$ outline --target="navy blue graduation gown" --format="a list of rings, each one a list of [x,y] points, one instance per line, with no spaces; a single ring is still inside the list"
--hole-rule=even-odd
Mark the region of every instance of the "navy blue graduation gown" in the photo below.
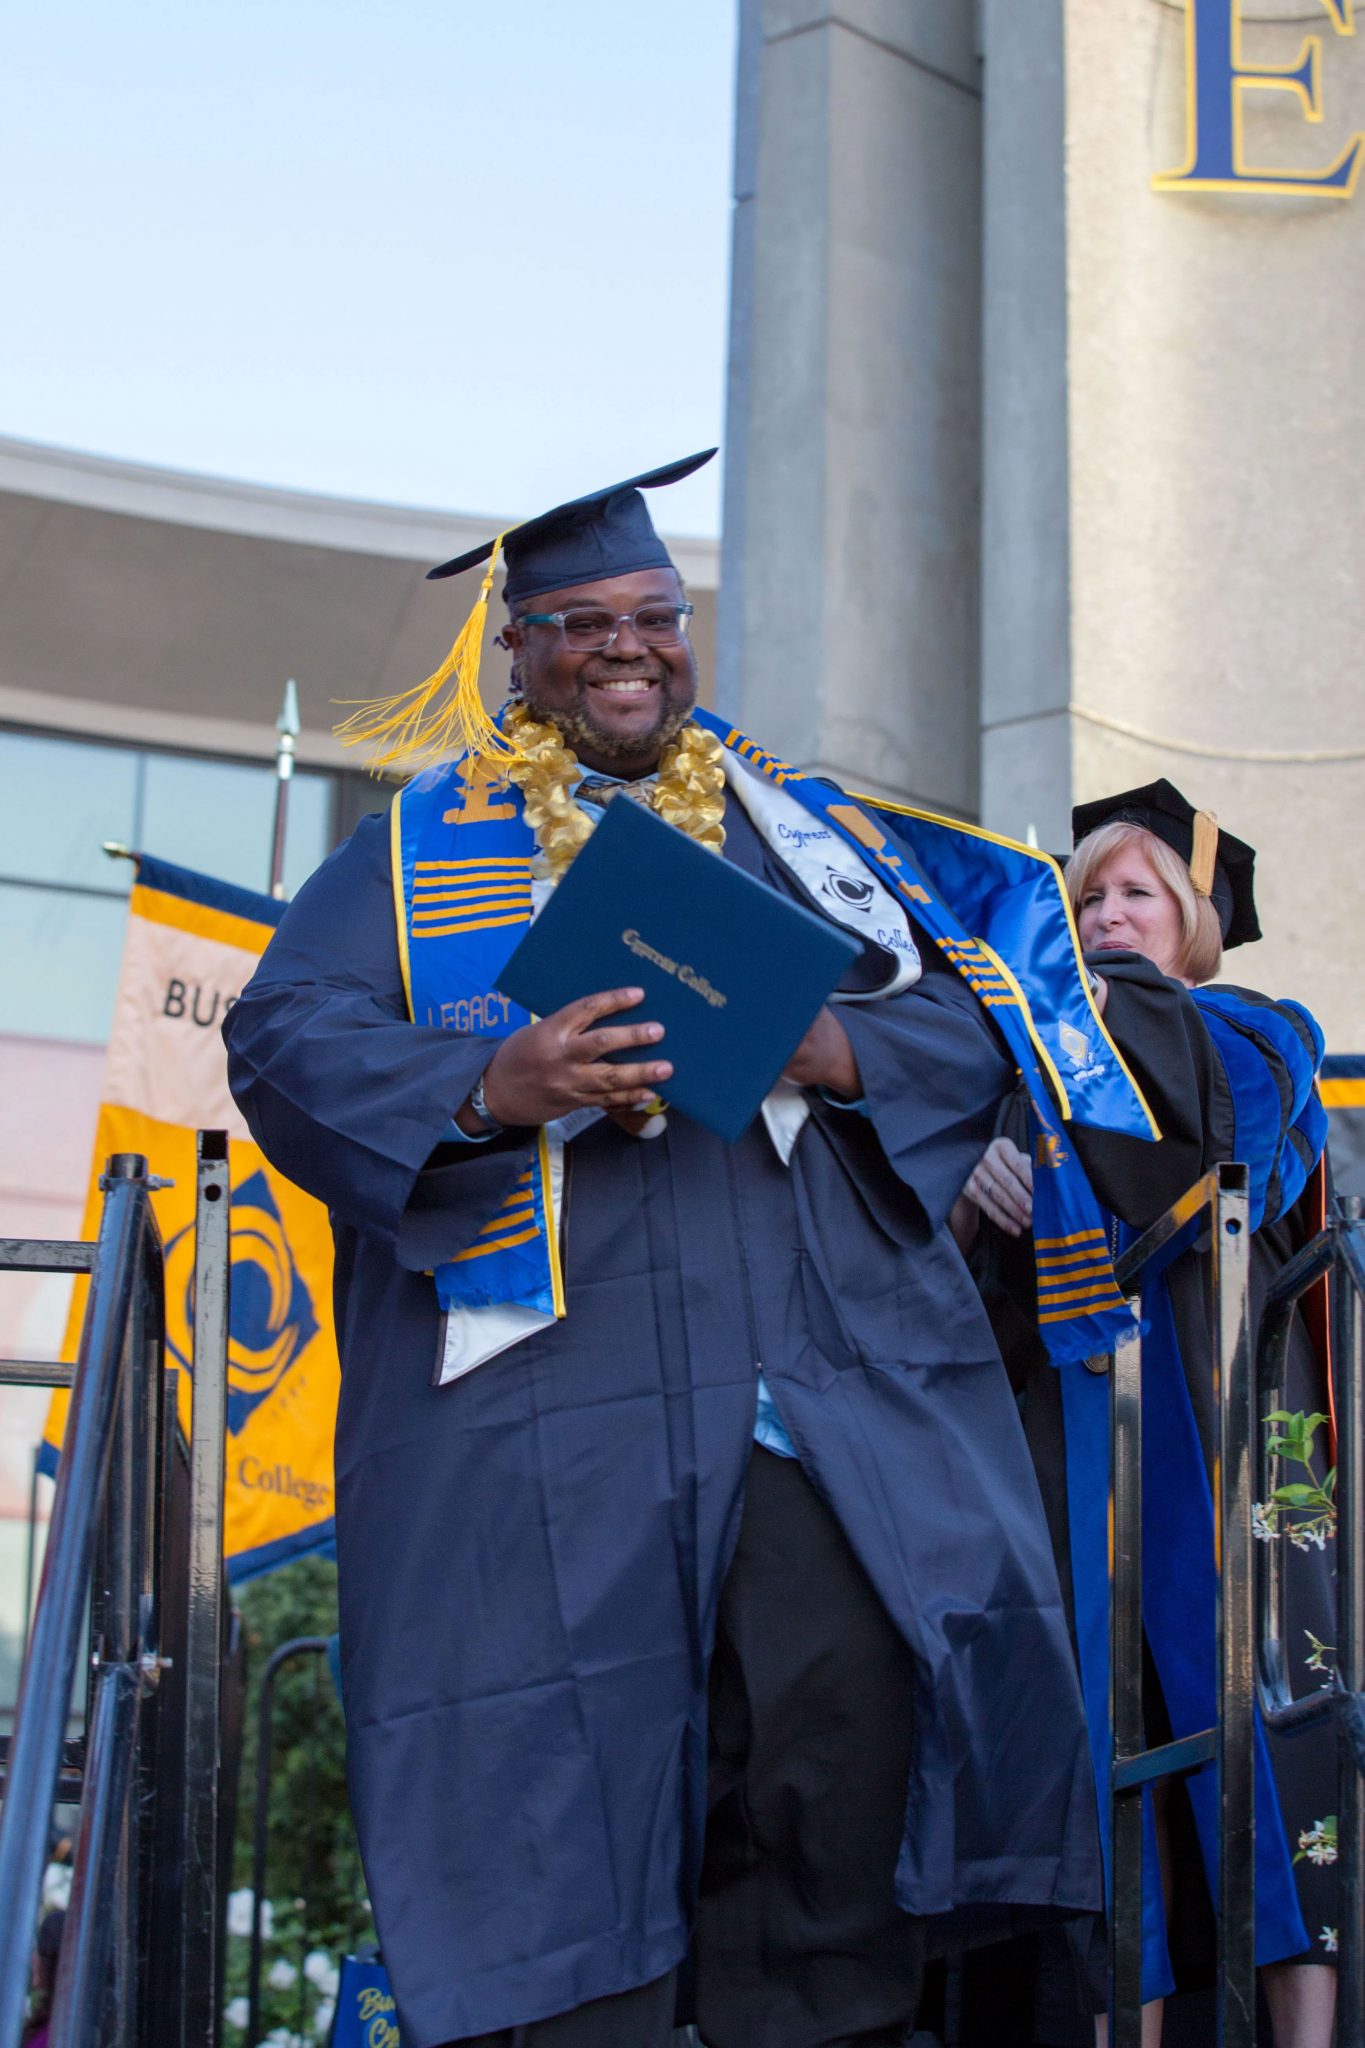
[[[512,1132],[484,1147],[439,1143],[493,1045],[407,1021],[396,945],[386,822],[368,819],[300,892],[225,1027],[234,1093],[267,1156],[332,1209],[342,1381],[336,1451],[342,1659],[352,1799],[377,1925],[411,2048],[540,2018],[663,1975],[686,1952],[705,1820],[707,1670],[720,1586],[736,1536],[754,1423],[758,1363],[800,1454],[918,1660],[920,1736],[896,1888],[907,1912],[938,1916],[957,1906],[1083,1908],[1097,1901],[1095,1821],[1078,1687],[1044,1521],[1013,1400],[976,1291],[944,1223],[1013,1077],[1006,1054],[974,998],[925,943],[925,978],[898,998],[842,1010],[863,1078],[866,1115],[814,1101],[788,1170],[759,1123],[733,1148],[679,1115],[654,1142],[599,1122],[569,1147],[565,1233],[568,1317],[443,1389],[432,1386],[439,1321],[430,1267],[467,1243],[525,1166],[532,1133]],[[727,853],[799,892],[730,803]]]

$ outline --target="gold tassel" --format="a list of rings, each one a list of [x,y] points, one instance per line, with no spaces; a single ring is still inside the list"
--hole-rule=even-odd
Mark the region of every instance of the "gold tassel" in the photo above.
[[[391,697],[363,702],[333,731],[345,746],[368,745],[372,750],[366,765],[372,774],[401,765],[413,771],[445,758],[467,756],[503,764],[519,758],[519,748],[491,720],[479,695],[478,682],[489,598],[505,535],[498,535],[474,606],[444,662],[422,683]]]
[[[1219,831],[1216,815],[1202,810],[1196,810],[1193,823],[1193,841],[1189,865],[1192,884],[1197,894],[1206,898],[1211,897],[1219,837]]]

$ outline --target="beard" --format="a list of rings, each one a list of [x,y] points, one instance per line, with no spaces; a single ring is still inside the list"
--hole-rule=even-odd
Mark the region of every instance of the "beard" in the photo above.
[[[529,691],[525,701],[534,715],[556,726],[568,748],[576,753],[586,751],[624,767],[636,762],[646,769],[653,768],[665,747],[676,737],[691,716],[694,700],[689,696],[684,702],[669,694],[666,678],[661,684],[657,716],[649,728],[628,733],[601,725],[593,714],[588,684],[579,683],[572,705],[552,710],[538,703]]]

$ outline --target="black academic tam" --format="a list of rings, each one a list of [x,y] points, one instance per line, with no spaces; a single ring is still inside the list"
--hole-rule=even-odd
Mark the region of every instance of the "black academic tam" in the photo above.
[[[1160,777],[1154,782],[1072,808],[1073,845],[1077,847],[1092,833],[1110,822],[1133,822],[1152,832],[1189,864],[1193,854],[1197,816],[1205,816],[1217,834],[1215,862],[1209,894],[1218,913],[1225,950],[1262,937],[1253,896],[1254,848],[1219,826],[1210,813],[1200,813],[1170,781]]]
[[[642,492],[679,482],[709,462],[717,451],[711,448],[558,506],[507,531],[503,544],[507,570],[504,595],[509,604],[524,598],[652,568],[672,568],[671,557],[654,529]],[[429,581],[449,577],[488,561],[497,542],[491,539],[427,572]]]

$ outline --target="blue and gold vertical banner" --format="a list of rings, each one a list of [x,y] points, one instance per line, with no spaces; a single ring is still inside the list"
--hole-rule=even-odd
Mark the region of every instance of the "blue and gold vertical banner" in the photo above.
[[[342,1960],[330,2048],[402,2048],[394,2000],[386,1971],[378,1960],[361,1960],[348,1956]]]
[[[1334,1188],[1340,1194],[1365,1198],[1365,1054],[1328,1054],[1323,1058],[1319,1078],[1319,1094],[1328,1117],[1328,1144]]]
[[[152,1197],[165,1248],[168,1357],[180,1367],[182,1418],[188,1427],[192,1399],[194,1231],[197,1129],[225,1129],[230,1137],[231,1215],[231,1303],[224,1547],[231,1579],[240,1583],[308,1551],[330,1550],[333,1542],[333,1438],[339,1378],[331,1302],[332,1242],[325,1208],[278,1174],[253,1144],[228,1090],[221,1020],[252,974],[285,907],[270,898],[143,856],[131,899],[83,1225],[87,1239],[97,1232],[101,1203],[98,1181],[109,1154],[129,1151],[147,1156],[151,1172],[171,1183]],[[70,1396],[55,1395],[45,1435],[46,1462],[55,1466]],[[63,1356],[75,1357],[88,1283],[80,1282],[73,1297]]]

